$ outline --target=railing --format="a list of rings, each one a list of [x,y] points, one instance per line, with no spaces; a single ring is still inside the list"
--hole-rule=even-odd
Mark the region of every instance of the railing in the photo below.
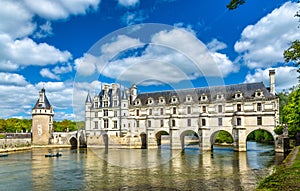
[[[31,138],[31,133],[0,133],[0,139],[20,139],[27,138]]]

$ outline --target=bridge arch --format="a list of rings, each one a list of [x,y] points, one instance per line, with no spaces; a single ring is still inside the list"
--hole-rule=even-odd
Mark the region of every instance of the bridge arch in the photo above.
[[[217,137],[219,133],[224,132],[230,136],[232,140],[233,143],[234,139],[232,132],[231,132],[226,129],[220,129],[218,130],[217,130],[213,132],[212,133],[210,137],[210,144],[212,151],[213,149],[213,145],[215,144],[216,140]]]
[[[264,132],[267,132],[270,136],[271,134],[273,145],[274,143],[274,150],[276,146],[276,139],[277,137],[274,131],[267,128],[255,128],[257,129],[253,129],[247,132],[245,139],[246,139],[245,142],[247,142],[250,134],[256,131],[261,130]],[[246,150],[247,148],[247,143],[246,145]]]
[[[185,147],[185,137],[189,135],[190,135],[191,139],[191,140],[188,141],[193,141],[195,138],[195,141],[197,141],[199,145],[199,135],[197,131],[194,130],[196,129],[186,129],[180,132],[180,137],[181,147],[183,151]]]
[[[73,146],[73,148],[76,147],[77,147],[78,143],[78,141],[76,137],[75,136],[71,136],[69,139],[69,142],[72,148]]]
[[[169,132],[167,130],[161,129],[157,131],[156,131],[155,135],[157,146],[161,146],[161,140],[163,135],[169,135]]]
[[[145,132],[141,132],[140,134],[141,140],[142,146],[141,144],[141,149],[147,149],[147,134]]]

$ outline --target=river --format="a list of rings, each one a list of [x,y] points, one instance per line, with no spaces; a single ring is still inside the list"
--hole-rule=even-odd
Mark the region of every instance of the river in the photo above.
[[[8,157],[0,157],[0,190],[31,190],[35,191],[46,190],[132,190],[136,191],[143,190],[247,190],[253,190],[260,179],[271,173],[273,166],[279,164],[283,159],[283,155],[279,154],[275,154],[272,145],[265,145],[253,142],[247,142],[247,152],[234,152],[232,148],[227,147],[215,146],[213,152],[203,152],[195,147],[188,147],[184,152],[172,151],[167,148],[143,150],[139,149],[112,149],[107,151],[95,148],[91,149],[47,148],[37,148],[24,152],[9,153]],[[58,152],[63,155],[60,157],[46,158],[45,155],[49,152],[54,153]]]

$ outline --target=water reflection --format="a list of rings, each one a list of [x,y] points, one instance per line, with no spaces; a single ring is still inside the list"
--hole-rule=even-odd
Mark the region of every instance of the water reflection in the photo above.
[[[66,148],[56,149],[35,149],[30,152],[15,153],[6,158],[0,158],[0,190],[253,190],[255,187],[259,178],[263,177],[269,173],[272,166],[282,160],[282,156],[276,156],[272,150],[272,146],[268,146],[254,143],[248,143],[249,152],[234,152],[229,148],[215,147],[213,152],[203,152],[197,148],[188,148],[183,152],[173,152],[167,149],[163,150],[116,149],[110,150],[106,154],[104,149],[85,149],[71,150]],[[45,158],[44,155],[49,152],[61,152],[63,157]]]

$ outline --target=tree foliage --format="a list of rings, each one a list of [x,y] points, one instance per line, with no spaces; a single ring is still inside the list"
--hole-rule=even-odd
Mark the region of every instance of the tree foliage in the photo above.
[[[0,132],[4,133],[5,132],[9,132],[13,133],[18,132],[30,132],[31,128],[31,119],[22,119],[14,118],[10,118],[8,119],[0,119]]]
[[[243,5],[245,2],[245,0],[231,0],[229,4],[228,3],[227,7],[229,10],[233,10],[237,8],[239,5]]]
[[[77,126],[76,122],[69,120],[65,120],[61,121],[54,121],[53,126],[55,132],[61,132],[74,131],[78,129]]]
[[[288,132],[290,137],[294,137],[297,131],[300,131],[300,88],[298,88],[292,92],[289,96],[289,100],[287,105],[285,106],[284,107],[282,113],[283,119],[282,117],[283,123],[284,123],[288,125]]]
[[[252,132],[248,135],[247,140],[252,141],[264,143],[270,143],[274,141],[274,139],[272,135],[268,132],[264,130],[256,130]]]
[[[232,137],[228,132],[224,131],[220,131],[217,136],[215,142],[216,143],[233,143],[233,139]]]
[[[285,62],[292,62],[296,65],[294,66],[300,66],[300,40],[295,40],[292,44],[288,49],[284,51],[284,54]],[[300,69],[298,68],[297,72],[299,72],[300,74]]]

